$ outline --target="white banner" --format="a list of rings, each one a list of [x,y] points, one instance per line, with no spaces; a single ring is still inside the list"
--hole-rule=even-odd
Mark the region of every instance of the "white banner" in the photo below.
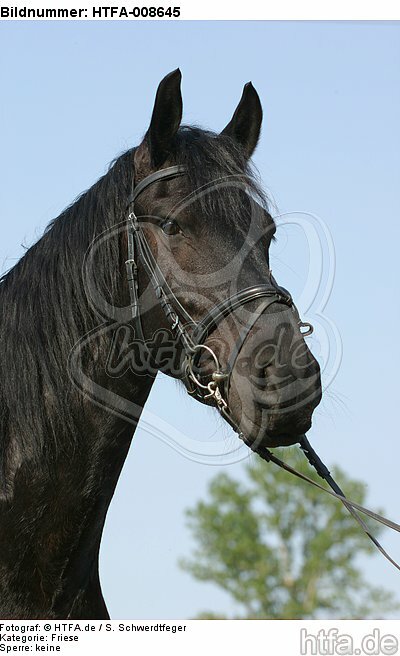
[[[37,0],[33,1],[20,0],[0,1],[0,20],[118,20],[122,21],[153,20],[167,21],[172,20],[396,20],[400,19],[400,3],[395,0],[382,0],[378,2],[354,0],[340,0],[325,2],[318,0],[305,0],[301,3],[296,0],[280,0],[280,2],[267,3],[263,0],[248,0],[242,3],[206,0],[201,2],[194,2],[190,0],[172,0],[168,2],[147,0],[140,2],[136,0],[107,0],[103,2],[92,2],[88,3],[83,0]]]
[[[242,656],[254,649],[263,654],[273,653],[277,656],[337,655],[346,656],[391,656],[399,653],[400,623],[392,620],[380,621],[290,621],[240,620],[222,621],[218,620],[144,621],[28,621],[2,620],[0,624],[0,653],[9,654],[29,652],[86,655],[91,653],[128,655],[135,654],[159,654],[179,656],[227,653],[231,656]]]

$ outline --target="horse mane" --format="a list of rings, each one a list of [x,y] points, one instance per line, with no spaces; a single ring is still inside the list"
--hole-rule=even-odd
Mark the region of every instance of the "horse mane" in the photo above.
[[[67,393],[69,380],[66,370],[69,352],[77,340],[96,325],[96,318],[88,303],[82,278],[82,266],[86,251],[95,236],[123,219],[124,206],[132,185],[133,166],[132,151],[128,151],[114,162],[107,173],[49,224],[43,235],[24,255],[15,266],[2,277],[0,287],[0,353],[0,480],[5,477],[11,455],[7,453],[12,437],[16,442],[13,447],[34,459],[40,455],[46,434],[56,440],[71,429],[71,395]],[[97,253],[96,266],[96,284],[107,299],[113,298],[120,281],[119,239],[108,239]]]
[[[80,403],[78,392],[70,385],[66,369],[69,352],[79,338],[101,322],[87,301],[82,276],[82,266],[86,251],[96,236],[123,220],[126,201],[132,189],[134,149],[129,149],[112,163],[107,173],[49,224],[42,237],[29,249],[15,266],[0,279],[0,353],[0,495],[9,469],[13,468],[22,452],[29,459],[37,460],[41,456],[46,440],[56,443],[63,439],[73,441],[74,424],[71,408]],[[175,137],[173,160],[187,168],[191,189],[196,189],[222,176],[245,176],[249,188],[264,202],[262,191],[241,150],[229,137],[216,138],[217,134],[195,127],[183,126]],[[122,286],[121,247],[119,238],[106,240],[96,257],[96,282],[98,290],[109,303],[114,302]],[[208,228],[215,226],[217,218],[222,215],[241,224],[244,197],[236,189],[222,187],[217,194],[208,194],[200,199],[202,212],[209,217]]]

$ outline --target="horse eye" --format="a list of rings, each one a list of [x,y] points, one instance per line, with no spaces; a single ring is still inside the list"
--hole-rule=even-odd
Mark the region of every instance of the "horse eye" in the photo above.
[[[169,220],[164,223],[161,225],[163,232],[167,235],[176,235],[182,232],[179,226],[176,222],[172,220]]]

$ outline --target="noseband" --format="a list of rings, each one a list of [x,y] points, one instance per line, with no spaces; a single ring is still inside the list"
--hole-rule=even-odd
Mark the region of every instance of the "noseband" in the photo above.
[[[312,333],[313,329],[310,323],[302,323],[291,296],[287,290],[279,286],[270,272],[268,284],[259,284],[239,291],[213,307],[199,322],[195,322],[179,301],[169,286],[152,253],[134,209],[134,202],[142,192],[155,182],[169,180],[185,175],[187,171],[183,166],[173,166],[156,172],[148,176],[136,186],[128,200],[128,209],[129,213],[127,225],[128,257],[126,264],[132,314],[138,337],[145,342],[139,305],[138,274],[137,259],[142,262],[172,331],[181,344],[184,354],[182,369],[182,378],[187,380],[189,393],[201,401],[213,400],[226,419],[233,425],[227,404],[232,370],[239,352],[246,338],[256,322],[269,306],[275,303],[282,304],[292,309],[295,315],[299,329],[305,328],[304,336]],[[240,307],[260,299],[260,302],[252,319],[242,330],[225,370],[222,369],[215,353],[206,343],[207,339],[223,320]],[[215,366],[209,384],[203,384],[198,371],[200,357],[207,353],[211,358]]]
[[[205,402],[209,400],[214,401],[221,414],[244,442],[263,459],[274,464],[323,491],[340,500],[358,523],[369,538],[389,562],[400,570],[400,565],[394,561],[372,534],[364,521],[357,512],[361,512],[400,533],[400,525],[347,499],[304,435],[299,437],[300,446],[310,463],[321,477],[330,485],[332,492],[291,467],[278,458],[268,449],[258,442],[250,442],[241,431],[231,415],[228,405],[230,379],[232,370],[243,343],[256,322],[268,307],[275,303],[283,304],[294,312],[299,330],[305,328],[304,336],[311,334],[314,330],[311,324],[302,322],[289,292],[278,285],[270,270],[269,275],[269,284],[260,284],[241,290],[213,307],[200,322],[195,322],[179,301],[169,286],[153,255],[133,207],[134,202],[142,192],[155,182],[169,180],[187,174],[186,168],[180,166],[173,166],[156,172],[148,176],[135,186],[127,204],[129,213],[127,223],[128,258],[125,263],[130,296],[132,316],[138,337],[145,343],[139,304],[138,273],[138,258],[142,263],[173,333],[181,344],[185,356],[182,367],[182,379],[186,379],[189,393],[199,400]],[[245,326],[229,359],[227,368],[223,370],[214,351],[206,344],[206,340],[222,321],[238,308],[261,298],[253,319]],[[201,357],[206,352],[214,362],[215,368],[208,384],[204,384],[198,376],[197,368]]]

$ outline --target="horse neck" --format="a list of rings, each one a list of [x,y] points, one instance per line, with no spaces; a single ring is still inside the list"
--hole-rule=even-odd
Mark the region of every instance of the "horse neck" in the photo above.
[[[79,407],[79,416],[75,417],[76,433],[72,442],[66,434],[57,435],[58,445],[44,450],[41,460],[33,462],[25,453],[14,476],[12,492],[8,499],[0,502],[0,617],[84,617],[107,617],[98,579],[98,554],[105,517],[136,427],[120,417],[110,414],[108,409],[93,406],[88,398]],[[138,419],[151,387],[153,379],[140,377],[140,381],[130,380],[130,392],[134,388]],[[122,393],[121,386],[112,393]],[[71,415],[76,409],[71,405]]]
[[[0,440],[0,617],[92,617],[107,616],[98,579],[98,552],[105,517],[138,420],[154,379],[151,375],[138,376],[130,372],[119,378],[110,378],[105,367],[116,327],[109,322],[106,329],[98,330],[100,321],[91,310],[81,286],[82,261],[93,234],[92,227],[83,225],[81,241],[72,231],[81,227],[78,220],[81,213],[72,207],[72,216],[67,212],[24,257],[0,285],[0,304],[7,309],[0,318],[0,382]],[[81,350],[72,376],[69,360],[77,339],[86,330],[93,330],[86,349]],[[118,278],[120,246],[110,249],[109,267],[114,267]],[[118,302],[127,301],[127,286]],[[98,231],[106,227],[96,218]],[[79,201],[85,207],[85,197]]]

